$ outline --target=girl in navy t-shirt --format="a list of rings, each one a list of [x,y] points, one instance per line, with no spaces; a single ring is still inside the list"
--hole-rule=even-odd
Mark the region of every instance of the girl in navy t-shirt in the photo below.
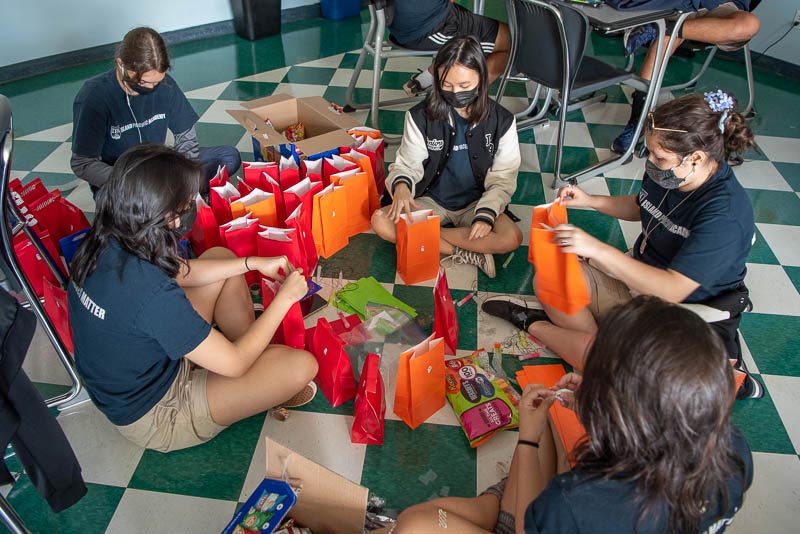
[[[294,406],[310,401],[317,388],[310,382],[316,374],[317,362],[309,352],[269,343],[289,308],[307,293],[306,279],[285,258],[237,257],[225,248],[211,248],[197,259],[183,260],[179,252],[179,240],[192,226],[201,166],[164,145],[144,144],[129,149],[118,159],[108,182],[99,192],[95,221],[72,261],[69,306],[77,369],[93,402],[125,436],[141,446],[165,452],[198,444],[212,438],[226,426],[277,405]],[[250,269],[282,282],[281,290],[257,320],[244,275]]]

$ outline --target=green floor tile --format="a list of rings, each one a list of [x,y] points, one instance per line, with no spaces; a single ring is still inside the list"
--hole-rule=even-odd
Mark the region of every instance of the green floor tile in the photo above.
[[[518,133],[519,144],[535,144],[535,139],[534,128],[527,128],[520,131]]]
[[[333,68],[314,67],[294,66],[289,69],[283,80],[284,83],[306,84],[319,85],[327,85],[337,70]]]
[[[350,400],[334,408],[327,399],[324,394],[320,391],[311,402],[303,406],[291,409],[306,412],[320,413],[338,415],[346,415],[351,416],[354,412],[354,400]]]
[[[756,239],[747,258],[747,263],[777,264],[780,263],[770,248],[766,240],[757,228],[756,231]]]
[[[277,87],[278,83],[264,82],[232,81],[218,98],[222,100],[246,101],[272,95]]]
[[[746,189],[754,208],[755,218],[755,222],[764,223],[783,224],[800,226],[800,199],[797,194],[790,192],[762,190]]]
[[[484,273],[479,271],[478,276],[478,287],[480,291],[509,294],[532,295],[533,266],[527,261],[528,247],[524,245],[516,250],[514,256],[506,269],[499,268],[495,279],[488,278]],[[502,255],[495,255],[495,264],[499,267],[498,261],[503,262],[506,256]]]
[[[359,55],[358,53],[345,53],[340,63],[339,68],[344,69],[354,69],[356,65]],[[364,70],[371,69],[373,65],[373,57],[367,54],[363,68]],[[381,65],[383,69],[386,64],[387,59],[382,59]]]
[[[784,270],[790,278],[796,289],[800,294],[800,267],[788,266],[783,266]]]
[[[319,264],[322,268],[321,275],[327,277],[338,278],[340,272],[345,280],[357,280],[362,277],[373,276],[380,282],[391,283],[395,282],[396,262],[395,245],[387,242],[374,234],[363,233],[352,237],[348,246],[327,259],[321,258]]]
[[[392,294],[397,298],[416,309],[417,313],[416,321],[423,329],[428,334],[432,332],[435,312],[435,306],[433,296],[433,288],[413,285],[409,286],[399,283],[394,286]]]
[[[199,143],[201,147],[206,147],[223,145],[236,146],[245,132],[244,128],[237,124],[228,124],[206,123],[197,122],[195,126]]]
[[[214,100],[202,99],[188,99],[192,107],[198,116],[201,117],[209,108],[214,102]]]
[[[404,84],[410,79],[410,73],[406,72],[384,71],[381,76],[381,89],[402,90]]]
[[[378,122],[379,128],[384,134],[395,135],[402,135],[404,127],[405,115],[406,111],[396,111],[383,109],[379,111],[379,120]],[[365,124],[370,124],[371,118],[369,115],[365,121]]]
[[[743,314],[740,329],[757,365],[759,373],[789,376],[800,376],[800,338],[796,335],[800,330],[800,317],[777,315],[772,315],[757,313],[758,307],[758,302],[754,302],[755,312]]]
[[[574,225],[582,229],[591,235],[603,242],[611,245],[618,249],[624,251],[628,249],[618,220],[589,210],[572,209],[568,211],[569,222]]]
[[[348,104],[346,96],[346,87],[329,86],[323,95],[324,100],[335,103],[343,107]],[[353,97],[356,105],[363,104],[369,104],[371,100],[372,90],[367,88],[361,88],[357,87],[354,88]]]
[[[15,140],[13,144],[12,163],[12,169],[32,170],[62,144],[58,142],[34,141]],[[17,124],[15,119],[15,126]]]
[[[638,195],[641,188],[641,181],[639,180],[624,179],[618,178],[610,178],[606,177],[605,179],[611,196]]]
[[[527,98],[528,95],[526,87],[527,83],[514,81],[509,81],[506,85],[503,97],[516,97]],[[490,95],[496,95],[499,88],[500,83],[499,79],[489,86],[489,91]]]
[[[795,192],[800,192],[800,164],[773,162],[773,164],[778,171],[789,184]]]
[[[456,306],[456,311],[459,328],[459,333],[457,347],[459,349],[472,351],[477,348],[478,301],[473,297],[471,300],[465,303],[460,307]],[[452,300],[456,303],[468,295],[471,291],[451,289]]]
[[[600,124],[596,124],[588,123],[587,126],[594,146],[601,148],[610,148],[614,140],[621,132],[624,126],[620,125]]]
[[[544,194],[544,189],[541,174],[537,172],[523,172],[518,174],[516,191],[512,197],[511,204],[521,204],[529,206],[534,206],[542,204],[546,202]]]
[[[88,492],[83,498],[70,508],[57,514],[52,512],[45,501],[39,496],[27,476],[23,476],[16,482],[7,499],[33,533],[61,534],[86,533],[97,533],[104,532],[111,520],[125,490],[124,488],[95,484],[87,484]],[[0,532],[7,532],[4,528],[0,526]]]
[[[404,508],[435,497],[443,495],[469,497],[475,496],[476,478],[476,451],[470,448],[461,428],[454,426],[424,424],[413,431],[402,421],[386,420],[385,424],[384,445],[367,447],[361,484],[380,497],[386,499],[388,508]]]
[[[561,169],[562,177],[574,172],[582,170],[598,162],[598,158],[594,148],[574,147],[566,146],[563,150]],[[556,145],[537,145],[537,149],[541,171],[550,173],[554,172],[555,159],[556,149]]]
[[[794,454],[795,450],[772,400],[767,387],[763,398],[739,400],[735,402],[732,414],[732,421],[744,434],[752,451],[756,452],[786,454]],[[755,378],[761,378],[757,374]]]
[[[130,488],[226,500],[238,500],[266,415],[260,414],[234,424],[207,443],[193,447],[164,454],[150,450],[145,451],[129,484]]]
[[[22,183],[27,183],[29,182],[37,177],[41,178],[43,184],[49,188],[59,188],[64,195],[75,187],[64,188],[64,185],[76,181],[77,177],[73,174],[59,173],[54,173],[32,172],[26,176]]]

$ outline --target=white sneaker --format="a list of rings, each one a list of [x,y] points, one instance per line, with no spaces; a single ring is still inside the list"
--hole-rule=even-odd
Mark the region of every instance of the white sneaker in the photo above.
[[[469,251],[462,249],[458,247],[454,247],[453,254],[443,259],[442,262],[450,259],[455,265],[462,264],[475,265],[483,271],[488,277],[492,279],[496,277],[496,271],[494,259],[492,254]]]

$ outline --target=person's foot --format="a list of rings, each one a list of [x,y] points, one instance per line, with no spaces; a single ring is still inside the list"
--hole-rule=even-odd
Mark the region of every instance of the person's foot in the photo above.
[[[625,153],[634,140],[635,124],[628,124],[624,129],[614,140],[612,144],[611,150],[616,153],[621,154]]]
[[[654,24],[650,24],[643,26],[639,26],[631,30],[625,34],[623,41],[626,56],[629,56],[635,53],[640,47],[648,45],[656,39],[657,35],[657,30]]]
[[[283,408],[296,408],[310,403],[314,398],[317,392],[317,385],[312,381],[307,384],[303,389],[281,405]]]
[[[760,382],[757,380],[750,374],[745,365],[743,359],[740,358],[738,362],[734,366],[735,370],[745,373],[745,378],[737,393],[736,398],[737,400],[748,399],[758,399],[764,397],[764,389]]]
[[[544,311],[540,309],[530,308],[527,302],[511,297],[503,296],[490,298],[485,300],[482,305],[482,310],[488,314],[506,320],[520,330],[526,331],[531,324],[537,321],[549,321],[549,319]]]
[[[483,271],[486,276],[492,279],[496,277],[496,270],[493,255],[488,253],[481,253],[465,250],[458,247],[454,247],[453,254],[443,259],[442,261],[450,259],[456,264],[463,264],[474,265]]]
[[[418,72],[411,77],[403,86],[404,92],[410,97],[417,97],[424,94],[430,90],[432,83],[432,77],[427,70],[418,69]],[[427,80],[431,77],[430,81]]]

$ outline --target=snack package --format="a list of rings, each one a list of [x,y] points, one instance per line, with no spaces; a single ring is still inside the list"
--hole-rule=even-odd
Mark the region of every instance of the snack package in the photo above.
[[[514,428],[518,425],[518,405],[521,397],[506,380],[497,377],[489,370],[482,367],[478,362],[478,355],[484,349],[479,349],[467,357],[448,360],[445,364],[446,395],[457,416],[471,447],[475,448],[491,437],[498,430]]]
[[[303,122],[299,122],[289,126],[284,133],[285,137],[291,142],[297,142],[301,141],[305,139],[305,127]]]
[[[272,479],[264,479],[239,510],[231,521],[222,532],[222,534],[259,534],[272,533],[283,520],[288,512],[296,502],[296,496],[293,489],[286,482]]]

